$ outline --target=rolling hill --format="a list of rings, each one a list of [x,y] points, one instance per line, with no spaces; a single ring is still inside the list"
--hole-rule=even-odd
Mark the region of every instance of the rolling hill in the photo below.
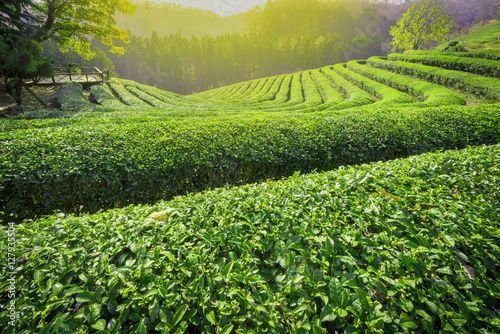
[[[78,83],[62,86],[56,98],[61,110],[26,113],[0,121],[0,206],[2,222],[0,244],[14,254],[22,275],[16,276],[17,333],[81,332],[110,333],[434,333],[451,332],[478,333],[499,331],[500,275],[499,195],[500,188],[500,51],[459,53],[413,51],[249,81],[188,96],[179,95],[118,78],[92,88],[88,99]],[[2,322],[8,322],[7,293],[0,297]],[[2,292],[13,288],[9,280],[0,281]]]

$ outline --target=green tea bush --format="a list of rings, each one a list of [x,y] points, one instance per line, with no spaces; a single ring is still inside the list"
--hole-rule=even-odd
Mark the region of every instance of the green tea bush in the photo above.
[[[183,108],[193,108],[200,107],[201,100],[196,99],[191,96],[187,97],[183,96],[170,92],[165,91],[149,86],[145,85],[129,80],[120,79],[123,85],[132,86],[149,95],[155,99],[165,103],[168,107]],[[204,103],[207,104],[206,100]]]
[[[57,90],[55,99],[57,105],[59,105],[62,111],[81,112],[90,112],[98,110],[97,106],[89,102],[86,98],[83,93],[83,89],[81,84],[76,82],[72,82],[70,83],[62,84],[61,87]]]
[[[273,100],[264,102],[261,103],[261,107],[270,103],[277,104],[281,104],[285,103],[288,99],[291,85],[291,83],[293,76],[294,75],[290,74],[285,76],[284,80],[282,82],[279,90],[276,94]]]
[[[289,98],[284,104],[284,106],[296,105],[304,102],[304,95],[302,87],[302,73],[295,73],[293,76],[290,88],[289,97]]]
[[[329,80],[332,85],[344,95],[346,96],[346,101],[339,103],[335,108],[339,110],[344,108],[348,108],[370,104],[374,102],[374,98],[367,92],[355,86],[334,71],[333,71],[331,67],[325,67],[320,70]]]
[[[383,69],[406,76],[411,76],[415,77],[451,88],[461,90],[465,92],[476,96],[480,98],[492,101],[500,101],[500,79],[483,77],[478,75],[457,71],[453,71],[435,67],[418,64],[399,61],[389,61],[381,57],[372,57],[367,60],[369,65],[375,67]]]
[[[311,76],[310,72],[304,72],[303,75],[303,85],[302,83],[305,100],[314,105],[319,105],[323,103],[324,102],[320,93],[316,85],[312,79]]]
[[[108,83],[109,86],[114,93],[119,97],[122,102],[129,106],[133,108],[144,109],[150,109],[153,107],[139,98],[130,93],[125,87],[119,80],[114,79]]]
[[[362,64],[358,61],[352,61],[347,64],[347,68],[359,74],[401,91],[417,96],[423,100],[427,106],[460,105],[466,105],[466,99],[459,94],[451,90],[439,85],[417,80],[413,78],[374,68]]]
[[[429,55],[403,54],[392,53],[387,57],[391,60],[409,62],[432,66],[441,67],[441,68],[458,71],[462,71],[490,77],[499,78],[500,76],[500,61],[480,58],[457,57],[444,55]]]
[[[122,109],[126,109],[128,106],[122,103],[114,97],[110,90],[108,86],[103,84],[104,85],[96,85],[92,86],[90,96],[90,100],[103,106],[108,108],[117,110]]]
[[[0,134],[0,211],[8,214],[3,219],[18,220],[36,215],[51,214],[55,209],[67,212],[88,212],[140,203],[150,203],[177,195],[230,184],[248,183],[290,175],[297,171],[326,170],[341,166],[408,156],[443,148],[450,149],[473,145],[498,143],[500,133],[500,105],[491,105],[472,108],[456,107],[426,109],[398,108],[360,112],[355,109],[351,112],[325,111],[320,115],[291,116],[286,114],[226,116],[178,119],[142,117],[105,122],[99,119],[60,123],[38,128],[28,125],[26,130],[14,130]]]
[[[148,104],[156,108],[167,108],[170,106],[169,105],[146,93],[138,89],[133,85],[126,85],[125,88],[132,94]]]
[[[364,76],[351,71],[345,68],[345,64],[334,65],[333,69],[339,74],[349,81],[380,99],[380,100],[375,103],[380,104],[394,104],[409,103],[414,102],[412,98],[406,94],[385,85],[369,79]]]
[[[466,52],[467,50],[461,43],[455,40],[456,41],[450,41],[445,47],[444,45],[443,51],[448,52]]]
[[[483,58],[493,60],[500,61],[500,50],[476,50],[468,52],[448,52],[443,54],[457,57]],[[417,55],[421,55],[425,56],[430,55],[443,55],[442,51],[437,51],[415,50],[409,50],[404,52],[406,54]]]
[[[337,90],[322,72],[319,69],[311,71],[311,78],[315,83],[319,90],[322,96],[325,103],[337,104],[343,102],[344,98],[341,93]]]
[[[225,99],[230,100],[235,96],[237,96],[239,92],[243,92],[244,91],[249,87],[250,83],[251,82],[242,82],[237,84],[235,84],[233,89],[229,92],[222,95]],[[269,81],[269,78],[266,82],[266,86]]]
[[[283,76],[279,76],[274,82],[272,86],[271,86],[266,94],[260,97],[256,97],[258,98],[256,100],[254,96],[249,102],[254,103],[260,103],[270,101],[272,101],[282,86],[282,84],[286,76],[284,74]],[[241,101],[246,103],[248,100],[244,99],[243,98],[242,100],[240,96]]]
[[[78,217],[59,215],[17,225],[16,264],[22,274],[16,277],[18,319],[12,332],[20,334],[43,333],[233,333],[244,334],[267,333],[499,333],[498,308],[500,297],[500,234],[500,217],[497,205],[500,199],[500,146],[492,146],[419,156],[385,163],[347,167],[326,173],[292,177],[282,181],[215,190],[159,203],[151,207],[130,207],[89,216]],[[5,293],[0,296],[0,322],[8,322],[7,297]],[[0,227],[0,246],[8,248],[7,227]],[[1,291],[8,291],[10,282],[2,278],[0,285]],[[1,274],[8,275],[4,266]]]
[[[475,44],[487,43],[493,40],[497,40],[500,32],[500,21],[495,22],[484,26],[454,40],[466,45]],[[448,43],[438,46],[437,49],[440,50],[444,48]]]
[[[249,96],[243,101],[245,104],[252,103],[258,103],[263,101],[264,100],[272,98],[272,96],[268,96],[269,92],[276,82],[281,80],[282,76],[275,76],[277,77],[272,77],[267,79],[266,83],[258,93],[254,93]]]
[[[259,80],[251,80],[247,90],[240,95],[238,99],[243,100],[249,98],[254,94],[255,94],[257,86],[259,85]]]
[[[246,81],[248,82],[243,82],[240,86],[239,84],[239,88],[229,94],[225,95],[223,95],[227,97],[226,101],[227,100],[228,101],[234,100],[238,100],[242,94],[243,94],[247,93],[252,83],[251,81]]]

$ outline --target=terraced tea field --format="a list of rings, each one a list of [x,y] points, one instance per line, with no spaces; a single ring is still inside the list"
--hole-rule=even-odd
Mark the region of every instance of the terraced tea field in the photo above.
[[[184,97],[120,78],[92,88],[88,99],[77,84],[63,85],[56,97],[61,110],[27,113],[0,122],[0,217],[3,221],[0,243],[16,255],[16,333],[419,333],[490,333],[500,331],[500,210],[500,52],[449,53],[414,51],[244,82]],[[3,293],[0,298],[0,320],[8,323],[10,297]],[[12,284],[6,278],[0,281],[2,291],[8,291]]]
[[[500,57],[498,52],[461,53],[411,52],[403,54],[393,54],[386,58],[374,57],[364,61],[354,61],[318,69],[245,82],[188,96],[181,96],[130,81],[115,79],[106,85],[93,87],[91,97],[99,105],[92,105],[89,101],[82,102],[88,109],[103,110],[110,108],[114,110],[143,110],[164,109],[187,110],[188,112],[213,110],[231,113],[242,112],[291,112],[297,114],[348,109],[354,107],[365,106],[370,108],[381,105],[397,105],[401,107],[427,107],[451,105],[472,105],[499,102]],[[76,93],[62,98],[61,105],[67,98],[75,100],[82,97]],[[79,111],[82,107],[73,108],[62,108],[71,111]]]

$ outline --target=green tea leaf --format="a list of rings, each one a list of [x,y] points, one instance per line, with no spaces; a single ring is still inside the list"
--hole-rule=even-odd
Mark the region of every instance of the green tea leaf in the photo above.
[[[100,331],[104,330],[106,327],[106,320],[102,319],[100,319],[90,327]]]
[[[176,326],[181,320],[186,312],[188,308],[188,305],[182,305],[182,306],[178,308],[173,317],[172,324],[172,326]]]
[[[113,315],[117,315],[118,303],[114,300],[107,302],[107,308],[109,312]]]
[[[223,329],[221,329],[219,333],[222,334],[230,334],[234,326],[235,325],[230,324],[226,325]]]
[[[337,278],[333,278],[330,280],[329,287],[331,300],[333,301],[335,305],[339,306],[341,305],[342,297],[342,290],[341,285],[338,279]]]
[[[212,311],[211,311],[206,315],[206,319],[213,325],[216,325],[217,323],[214,312]]]
[[[322,311],[321,314],[320,319],[321,317],[321,322],[328,322],[333,321],[337,318],[337,314],[334,312],[330,306],[326,306]]]
[[[79,293],[76,298],[76,301],[82,303],[88,302],[92,301],[92,294],[90,292],[86,291],[86,292]]]

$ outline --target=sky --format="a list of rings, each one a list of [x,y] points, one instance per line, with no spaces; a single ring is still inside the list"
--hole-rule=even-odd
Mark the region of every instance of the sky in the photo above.
[[[248,11],[249,9],[254,7],[258,5],[264,5],[267,0],[161,0],[161,2],[178,4],[186,6],[196,7],[211,11],[222,16],[228,16],[239,13]]]

